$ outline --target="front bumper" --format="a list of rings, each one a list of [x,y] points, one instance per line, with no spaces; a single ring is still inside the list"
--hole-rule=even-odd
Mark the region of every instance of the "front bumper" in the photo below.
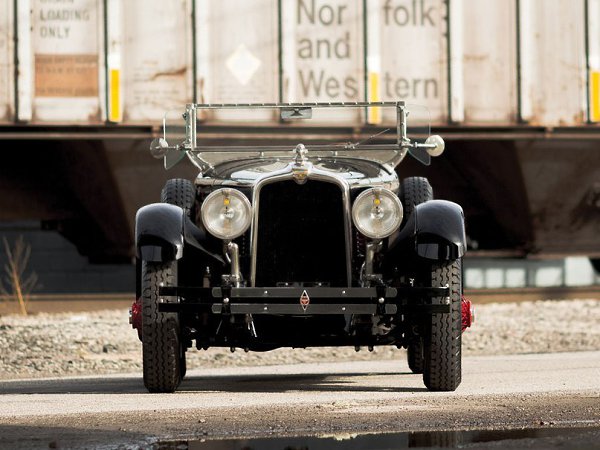
[[[159,290],[160,299],[159,312],[207,312],[215,314],[260,314],[283,315],[322,315],[345,314],[375,314],[379,315],[450,313],[450,291],[448,287],[415,287],[411,286],[389,287],[344,288],[334,287],[222,287],[209,288],[161,286]],[[438,298],[438,302],[433,302],[432,298]]]

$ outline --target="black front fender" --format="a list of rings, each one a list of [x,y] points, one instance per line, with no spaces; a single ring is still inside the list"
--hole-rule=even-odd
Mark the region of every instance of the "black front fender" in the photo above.
[[[144,261],[161,262],[165,262],[180,259],[183,255],[183,248],[184,244],[183,231],[184,212],[182,208],[174,205],[163,203],[155,203],[140,208],[136,214],[135,237],[137,257]]]
[[[186,244],[196,248],[219,263],[224,265],[224,261],[218,250],[212,251],[207,249],[207,237],[203,230],[197,227],[185,214],[183,209],[177,206],[165,203],[155,203],[140,208],[136,215],[135,237],[137,259],[154,262],[166,262],[181,259],[183,256],[184,248]]]
[[[389,252],[393,254],[395,249],[412,247],[417,255],[423,258],[435,260],[453,260],[463,257],[466,251],[466,240],[463,209],[458,204],[443,200],[433,200],[417,205],[401,231],[390,239]]]

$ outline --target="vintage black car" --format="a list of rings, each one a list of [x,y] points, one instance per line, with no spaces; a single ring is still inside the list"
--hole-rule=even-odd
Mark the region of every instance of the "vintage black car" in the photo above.
[[[409,369],[421,374],[428,390],[455,391],[461,380],[461,331],[470,324],[470,308],[462,296],[462,259],[466,249],[463,209],[455,203],[433,199],[433,190],[425,177],[399,178],[394,169],[407,153],[427,164],[445,149],[442,138],[424,133],[418,139],[408,135],[407,119],[410,108],[402,102],[305,104],[186,105],[180,143],[170,146],[164,137],[151,143],[152,155],[164,158],[167,169],[186,155],[201,170],[196,180],[170,179],[162,190],[161,202],[142,207],[137,213],[135,234],[138,263],[138,298],[132,307],[131,320],[142,341],[144,384],[150,392],[174,392],[186,373],[186,351],[194,345],[199,349],[222,347],[266,352],[280,347],[337,346],[373,347],[387,344],[407,348]],[[327,143],[317,142],[252,146],[213,146],[200,142],[197,127],[204,115],[216,110],[271,110],[279,112],[282,126],[296,118],[307,122],[316,112],[328,114],[336,108],[361,114],[370,107],[389,112],[395,124],[360,142]]]

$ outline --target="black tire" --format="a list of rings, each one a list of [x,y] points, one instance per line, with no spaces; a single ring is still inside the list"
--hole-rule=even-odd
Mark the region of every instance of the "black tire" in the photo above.
[[[402,200],[404,211],[404,217],[407,218],[411,215],[417,205],[433,199],[433,190],[427,178],[423,177],[411,177],[403,179],[402,183]]]
[[[404,209],[404,215],[405,221],[412,213],[417,205],[433,199],[433,190],[427,178],[423,177],[410,177],[402,180],[402,201]],[[407,355],[408,365],[411,371],[416,374],[422,374],[424,369],[423,350],[423,341],[421,337],[413,336],[408,344],[407,351]]]
[[[142,317],[143,339],[143,372],[144,384],[149,392],[171,393],[175,391],[181,381],[181,360],[182,348],[180,340],[179,318],[177,313],[168,313],[158,312],[159,297],[158,292],[160,284],[173,285],[177,282],[176,261],[166,263],[142,262]]]
[[[185,211],[187,216],[189,217],[194,206],[195,200],[195,191],[193,183],[186,179],[169,179],[166,183],[161,193],[161,202],[167,203],[181,207]]]
[[[409,343],[407,349],[407,358],[409,369],[415,374],[422,374],[424,369],[423,346],[423,341],[421,337],[414,337]]]
[[[453,261],[437,263],[432,266],[431,273],[432,287],[439,287],[448,285],[450,289],[451,313],[435,313],[428,319],[424,341],[424,366],[423,379],[427,388],[432,391],[454,391],[459,385],[461,381],[461,308],[462,276],[461,259]]]
[[[184,211],[187,217],[191,217],[195,202],[195,198],[196,194],[194,186],[192,182],[186,179],[179,179],[169,179],[166,183],[161,192],[161,202],[170,204],[181,207]],[[186,348],[182,344],[181,353],[181,365],[180,370],[181,378],[184,378],[187,370],[186,361]]]

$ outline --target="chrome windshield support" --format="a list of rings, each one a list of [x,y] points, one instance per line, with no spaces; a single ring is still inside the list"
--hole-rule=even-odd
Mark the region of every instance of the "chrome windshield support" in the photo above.
[[[407,121],[408,113],[406,109],[405,102],[402,101],[397,103],[397,142],[399,149],[404,147],[410,146],[411,142],[407,135]]]
[[[184,114],[185,123],[186,137],[183,145],[186,150],[190,151],[194,151],[196,147],[196,139],[197,135],[196,132],[197,110],[195,104],[186,104],[186,110]]]
[[[411,141],[408,137],[407,128],[407,120],[408,114],[404,100],[396,103],[397,127],[397,143],[396,156],[388,163],[393,169],[402,161],[411,145]]]
[[[187,104],[185,113],[183,115],[185,122],[185,140],[182,145],[192,163],[198,167],[201,172],[205,172],[213,167],[212,164],[204,159],[197,150],[197,117],[198,105],[194,104]]]

